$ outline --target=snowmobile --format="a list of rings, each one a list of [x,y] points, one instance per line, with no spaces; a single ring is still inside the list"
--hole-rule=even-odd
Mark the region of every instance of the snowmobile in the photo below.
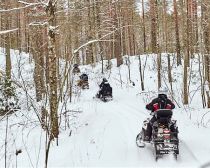
[[[99,98],[101,101],[106,102],[113,100],[112,92],[108,91],[104,91],[99,97],[99,93],[96,94],[96,98]]]
[[[79,80],[77,85],[81,88],[84,89],[89,89],[89,85],[88,81],[84,80]]]
[[[148,119],[144,121],[144,125],[141,131],[137,136],[136,139],[136,143],[138,147],[143,148],[145,147],[146,143],[149,143],[153,145],[154,149],[155,159],[156,161],[165,154],[170,154],[171,152],[174,156],[176,160],[179,153],[179,145],[178,132],[178,128],[176,125],[176,120],[171,120],[172,115],[172,111],[167,109],[161,109],[156,111],[154,115],[155,115],[156,119],[157,119],[152,126],[152,134],[151,139],[148,139],[148,136],[146,136],[146,129],[148,122],[149,124],[149,119]]]
[[[77,85],[81,88],[84,89],[89,89],[88,76],[88,75],[84,73],[78,77],[81,79],[79,80]]]

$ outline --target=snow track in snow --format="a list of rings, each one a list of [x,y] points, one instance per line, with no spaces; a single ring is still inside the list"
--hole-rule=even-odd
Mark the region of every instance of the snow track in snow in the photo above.
[[[141,128],[143,121],[150,116],[148,111],[146,111],[145,106],[141,101],[140,97],[137,98],[128,92],[124,92],[124,97],[130,97],[124,99],[117,95],[113,101],[104,103],[97,99],[90,101],[86,97],[84,101],[82,97],[81,99],[84,109],[82,110],[86,113],[84,121],[88,124],[80,129],[73,139],[74,149],[69,157],[72,158],[72,164],[75,166],[135,166],[142,167],[146,166],[153,167],[198,167],[200,164],[198,160],[190,149],[183,140],[180,143],[180,154],[177,161],[172,155],[165,155],[157,161],[155,161],[154,153],[154,149],[151,144],[147,144],[145,148],[139,148],[136,146],[135,139]],[[91,90],[87,90],[84,94],[92,94]]]
[[[201,165],[197,158],[196,157],[193,152],[187,144],[188,143],[185,143],[181,138],[179,145],[180,151],[180,155],[179,159],[180,159],[184,161],[190,160],[188,161],[193,162],[194,162],[194,164],[198,166]],[[186,157],[187,156],[189,157]]]

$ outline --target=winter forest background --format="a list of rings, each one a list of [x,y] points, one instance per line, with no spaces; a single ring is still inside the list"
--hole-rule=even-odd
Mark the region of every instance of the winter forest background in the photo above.
[[[210,19],[210,0],[68,0],[0,0],[0,134],[0,167],[34,167],[115,166],[155,166],[196,167],[208,167],[210,163],[210,147],[209,143],[210,135]],[[183,154],[177,162],[171,160],[154,162],[149,152],[145,154],[151,158],[143,158],[144,152],[134,147],[135,137],[139,130],[144,119],[149,116],[144,105],[157,95],[158,88],[164,85],[169,89],[170,97],[176,105],[175,114],[180,129],[181,147]],[[114,101],[106,103],[100,102],[93,98],[103,77],[109,80],[114,92]],[[73,64],[78,64],[82,71],[89,75],[90,89],[85,91],[76,86],[76,77],[72,74]],[[126,137],[122,142],[121,134]],[[120,134],[122,128],[127,131]]]

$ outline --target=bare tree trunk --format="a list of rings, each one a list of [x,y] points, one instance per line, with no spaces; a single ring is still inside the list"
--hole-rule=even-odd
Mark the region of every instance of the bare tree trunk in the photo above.
[[[34,79],[36,92],[36,96],[37,102],[41,101],[44,93],[45,93],[44,76],[44,54],[43,56],[44,51],[43,46],[44,48],[43,30],[41,27],[35,26],[37,27],[33,27],[35,28],[30,27],[31,29],[31,35],[30,33],[31,39],[31,52],[33,55],[34,60],[35,64],[34,73]]]
[[[153,53],[157,53],[157,0],[150,0],[150,9],[151,25],[151,49]]]
[[[101,2],[97,1],[95,1],[95,7],[96,23],[97,35],[98,39],[101,39],[101,34],[100,30],[101,26],[100,9]],[[98,49],[99,47],[99,51],[98,53],[100,56],[102,63],[102,69],[101,71],[103,75],[104,72],[104,66],[103,62],[104,56],[104,49],[102,43],[103,42],[99,42]]]
[[[189,10],[190,6],[190,0],[186,0],[187,4],[187,19],[186,34],[187,35],[186,40],[187,42],[186,43],[187,47],[186,45],[187,49],[186,47],[187,52],[186,55],[188,57],[185,57],[185,60],[188,67],[190,67],[190,60],[189,62],[190,58],[190,50],[191,52],[190,47],[191,49],[190,44],[190,34],[191,36],[190,30],[191,26],[189,25],[191,25],[190,21],[191,23],[190,18],[190,8]]]
[[[167,55],[168,63],[168,79],[170,84],[171,90],[172,94],[173,92],[173,88],[172,81],[171,68],[170,54]]]
[[[181,13],[180,24],[181,22],[180,27],[180,33],[181,31],[180,35],[181,33],[180,39],[181,39],[180,41],[181,51],[183,51],[184,53],[186,40],[185,31],[186,33],[185,28],[186,23],[185,25],[186,21],[187,22],[186,20],[187,16],[186,18],[185,5],[184,0],[180,0],[176,2],[179,2],[179,6],[181,7],[180,11],[181,9]]]
[[[198,57],[199,62],[198,66],[199,64],[199,72],[200,78],[201,88],[201,92],[202,102],[203,108],[206,107],[206,103],[205,92],[204,84],[203,80],[204,82],[203,77],[204,79],[203,74],[202,70],[203,70],[201,67],[201,62],[203,55],[202,57],[203,52],[202,49],[203,51],[202,47],[203,48],[202,46],[200,52],[201,50],[201,54],[199,54],[199,59]]]
[[[157,55],[157,72],[158,86],[158,90],[161,87],[162,83],[161,75],[162,63],[161,64],[162,60],[161,47],[161,43],[162,41],[160,40],[161,34],[161,29],[160,31],[161,27],[159,25],[158,20],[161,20],[159,19],[158,18],[158,2],[157,0],[153,0],[154,2],[154,14],[153,18],[155,18],[155,20],[153,20],[154,32],[152,33],[154,37],[153,37],[155,41],[154,43],[155,45],[156,46],[152,48],[156,50],[154,50]]]
[[[11,45],[10,37],[10,33],[7,33],[5,36],[5,44],[6,54],[5,52],[6,58],[6,76],[8,82],[11,78],[11,63],[10,48],[10,43]],[[10,14],[8,13],[6,14],[4,14],[5,19],[4,19],[6,22],[5,26],[5,30],[9,30],[10,28]],[[9,7],[10,1],[8,0],[5,5],[6,9],[10,8]]]
[[[184,86],[183,87],[183,102],[184,104],[188,104],[188,85],[187,87],[188,81],[188,56],[186,53],[184,56],[184,69],[183,82]]]
[[[45,168],[49,167],[48,166],[48,161],[49,155],[50,147],[52,140],[53,139],[49,139],[47,145],[46,144],[46,149],[45,153],[46,151],[45,156],[46,154],[45,161]]]
[[[194,51],[196,54],[199,50],[199,42],[198,37],[199,39],[198,35],[199,37],[198,33],[199,35],[198,30],[198,4],[197,0],[192,0],[192,6],[193,22],[193,31],[192,29],[193,33],[193,39]]]
[[[49,2],[47,8],[47,14],[49,19],[48,36],[48,42],[49,56],[49,76],[50,94],[50,110],[51,128],[50,139],[58,138],[59,131],[58,124],[58,118],[57,113],[58,107],[57,88],[57,57],[55,51],[56,37],[55,39],[56,33],[55,19],[56,5],[57,0],[49,0]]]
[[[192,59],[194,52],[193,40],[192,36],[193,38],[192,29],[193,29],[192,26],[193,28],[192,24],[193,20],[192,15],[192,0],[187,0],[187,10],[188,16],[187,14],[188,18],[188,22],[187,20],[188,27],[187,31],[188,35],[189,49],[189,55],[190,53],[189,57],[190,55],[189,61],[191,57]],[[190,62],[189,63],[190,65]]]
[[[91,0],[88,0],[88,23],[87,27],[88,25],[88,31],[87,29],[88,33],[87,31],[88,35],[87,40],[89,41],[93,40],[93,27],[94,29],[93,21],[92,8],[93,4],[91,4]],[[87,62],[85,63],[89,64],[93,64],[94,62],[95,57],[94,59],[93,49],[93,45],[92,43],[88,45],[87,48],[86,58]]]
[[[189,98],[189,92],[188,87],[189,89],[188,82],[188,74],[190,66],[190,54],[192,54],[192,46],[190,44],[192,40],[191,38],[192,36],[192,32],[191,15],[191,0],[186,0],[187,13],[187,17],[186,34],[187,35],[186,38],[187,42],[186,43],[187,47],[186,45],[186,52],[184,60],[184,102],[182,103],[187,104],[189,103],[188,96]]]
[[[163,31],[165,32],[163,32],[165,45],[165,51],[167,54],[168,50],[168,26],[167,11],[167,5],[166,0],[164,0],[163,5],[164,10],[163,19],[163,23],[164,27]]]
[[[144,4],[144,0],[142,0],[142,17],[143,31],[143,35],[144,49],[144,54],[146,51],[147,46],[146,43],[146,36],[145,23],[145,17]]]
[[[7,80],[10,80],[11,78],[11,67],[12,69],[11,64],[10,49],[10,37],[9,32],[6,36],[6,42],[5,40],[6,45],[5,43],[6,53],[5,52],[6,57],[6,76]],[[10,21],[7,20],[7,29],[9,29],[9,23],[8,22]]]
[[[210,21],[209,17],[210,11],[209,13],[210,6],[210,2],[208,0],[204,0],[201,6],[202,8],[202,15],[203,21],[202,19],[203,32],[204,44],[205,48],[204,53],[204,67],[205,71],[204,82],[206,90],[207,103],[207,107],[210,108],[210,42],[209,37],[210,39],[210,32],[209,34],[210,29],[210,25],[209,27]]]
[[[121,48],[121,35],[120,33],[121,29],[119,29],[120,25],[119,26],[119,21],[117,13],[118,13],[117,3],[115,1],[114,18],[115,27],[114,40],[115,40],[114,43],[114,54],[116,59],[117,57],[117,67],[119,67],[122,63]]]
[[[178,66],[181,65],[181,57],[180,48],[179,33],[179,25],[178,20],[177,7],[176,0],[173,0],[174,12],[174,19],[175,27],[176,41],[176,46],[177,60],[177,64]]]
[[[7,115],[6,129],[5,142],[5,168],[7,168],[7,144],[8,138],[7,140],[8,136],[8,117]]]
[[[141,56],[138,56],[139,60],[139,70],[141,83],[141,88],[143,92],[144,90],[144,78],[143,74],[142,69]]]
[[[160,51],[157,55],[157,73],[158,71],[157,75],[158,73],[157,79],[158,77],[158,90],[161,86],[161,54]]]

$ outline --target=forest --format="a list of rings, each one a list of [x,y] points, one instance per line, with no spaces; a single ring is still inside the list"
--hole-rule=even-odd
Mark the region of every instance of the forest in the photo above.
[[[0,120],[6,128],[5,136],[1,141],[4,152],[2,157],[5,168],[10,166],[7,142],[9,135],[8,119],[22,111],[33,113],[33,122],[35,120],[46,135],[45,144],[45,164],[47,168],[50,148],[53,143],[58,144],[59,135],[62,129],[63,120],[65,120],[65,131],[67,126],[67,117],[70,112],[81,113],[80,107],[74,109],[74,103],[80,99],[82,91],[75,87],[76,78],[72,72],[74,65],[79,65],[84,73],[89,73],[91,81],[96,80],[93,87],[97,87],[97,83],[105,76],[113,82],[117,77],[119,84],[114,87],[138,86],[135,92],[147,95],[152,98],[151,94],[167,84],[171,99],[175,102],[177,107],[184,109],[193,109],[195,104],[200,109],[205,109],[201,121],[209,114],[210,100],[210,0],[204,0],[0,0],[0,95]],[[154,88],[148,81],[154,79]],[[193,101],[194,95],[200,102]],[[125,65],[127,69],[125,73],[122,69]],[[180,76],[176,76],[176,72],[181,72]],[[116,74],[111,79],[111,72]],[[151,69],[155,71],[149,76]],[[90,92],[95,95],[96,90]],[[138,75],[138,80],[133,78]],[[180,87],[176,88],[179,81]],[[126,77],[126,82],[122,79]]]

